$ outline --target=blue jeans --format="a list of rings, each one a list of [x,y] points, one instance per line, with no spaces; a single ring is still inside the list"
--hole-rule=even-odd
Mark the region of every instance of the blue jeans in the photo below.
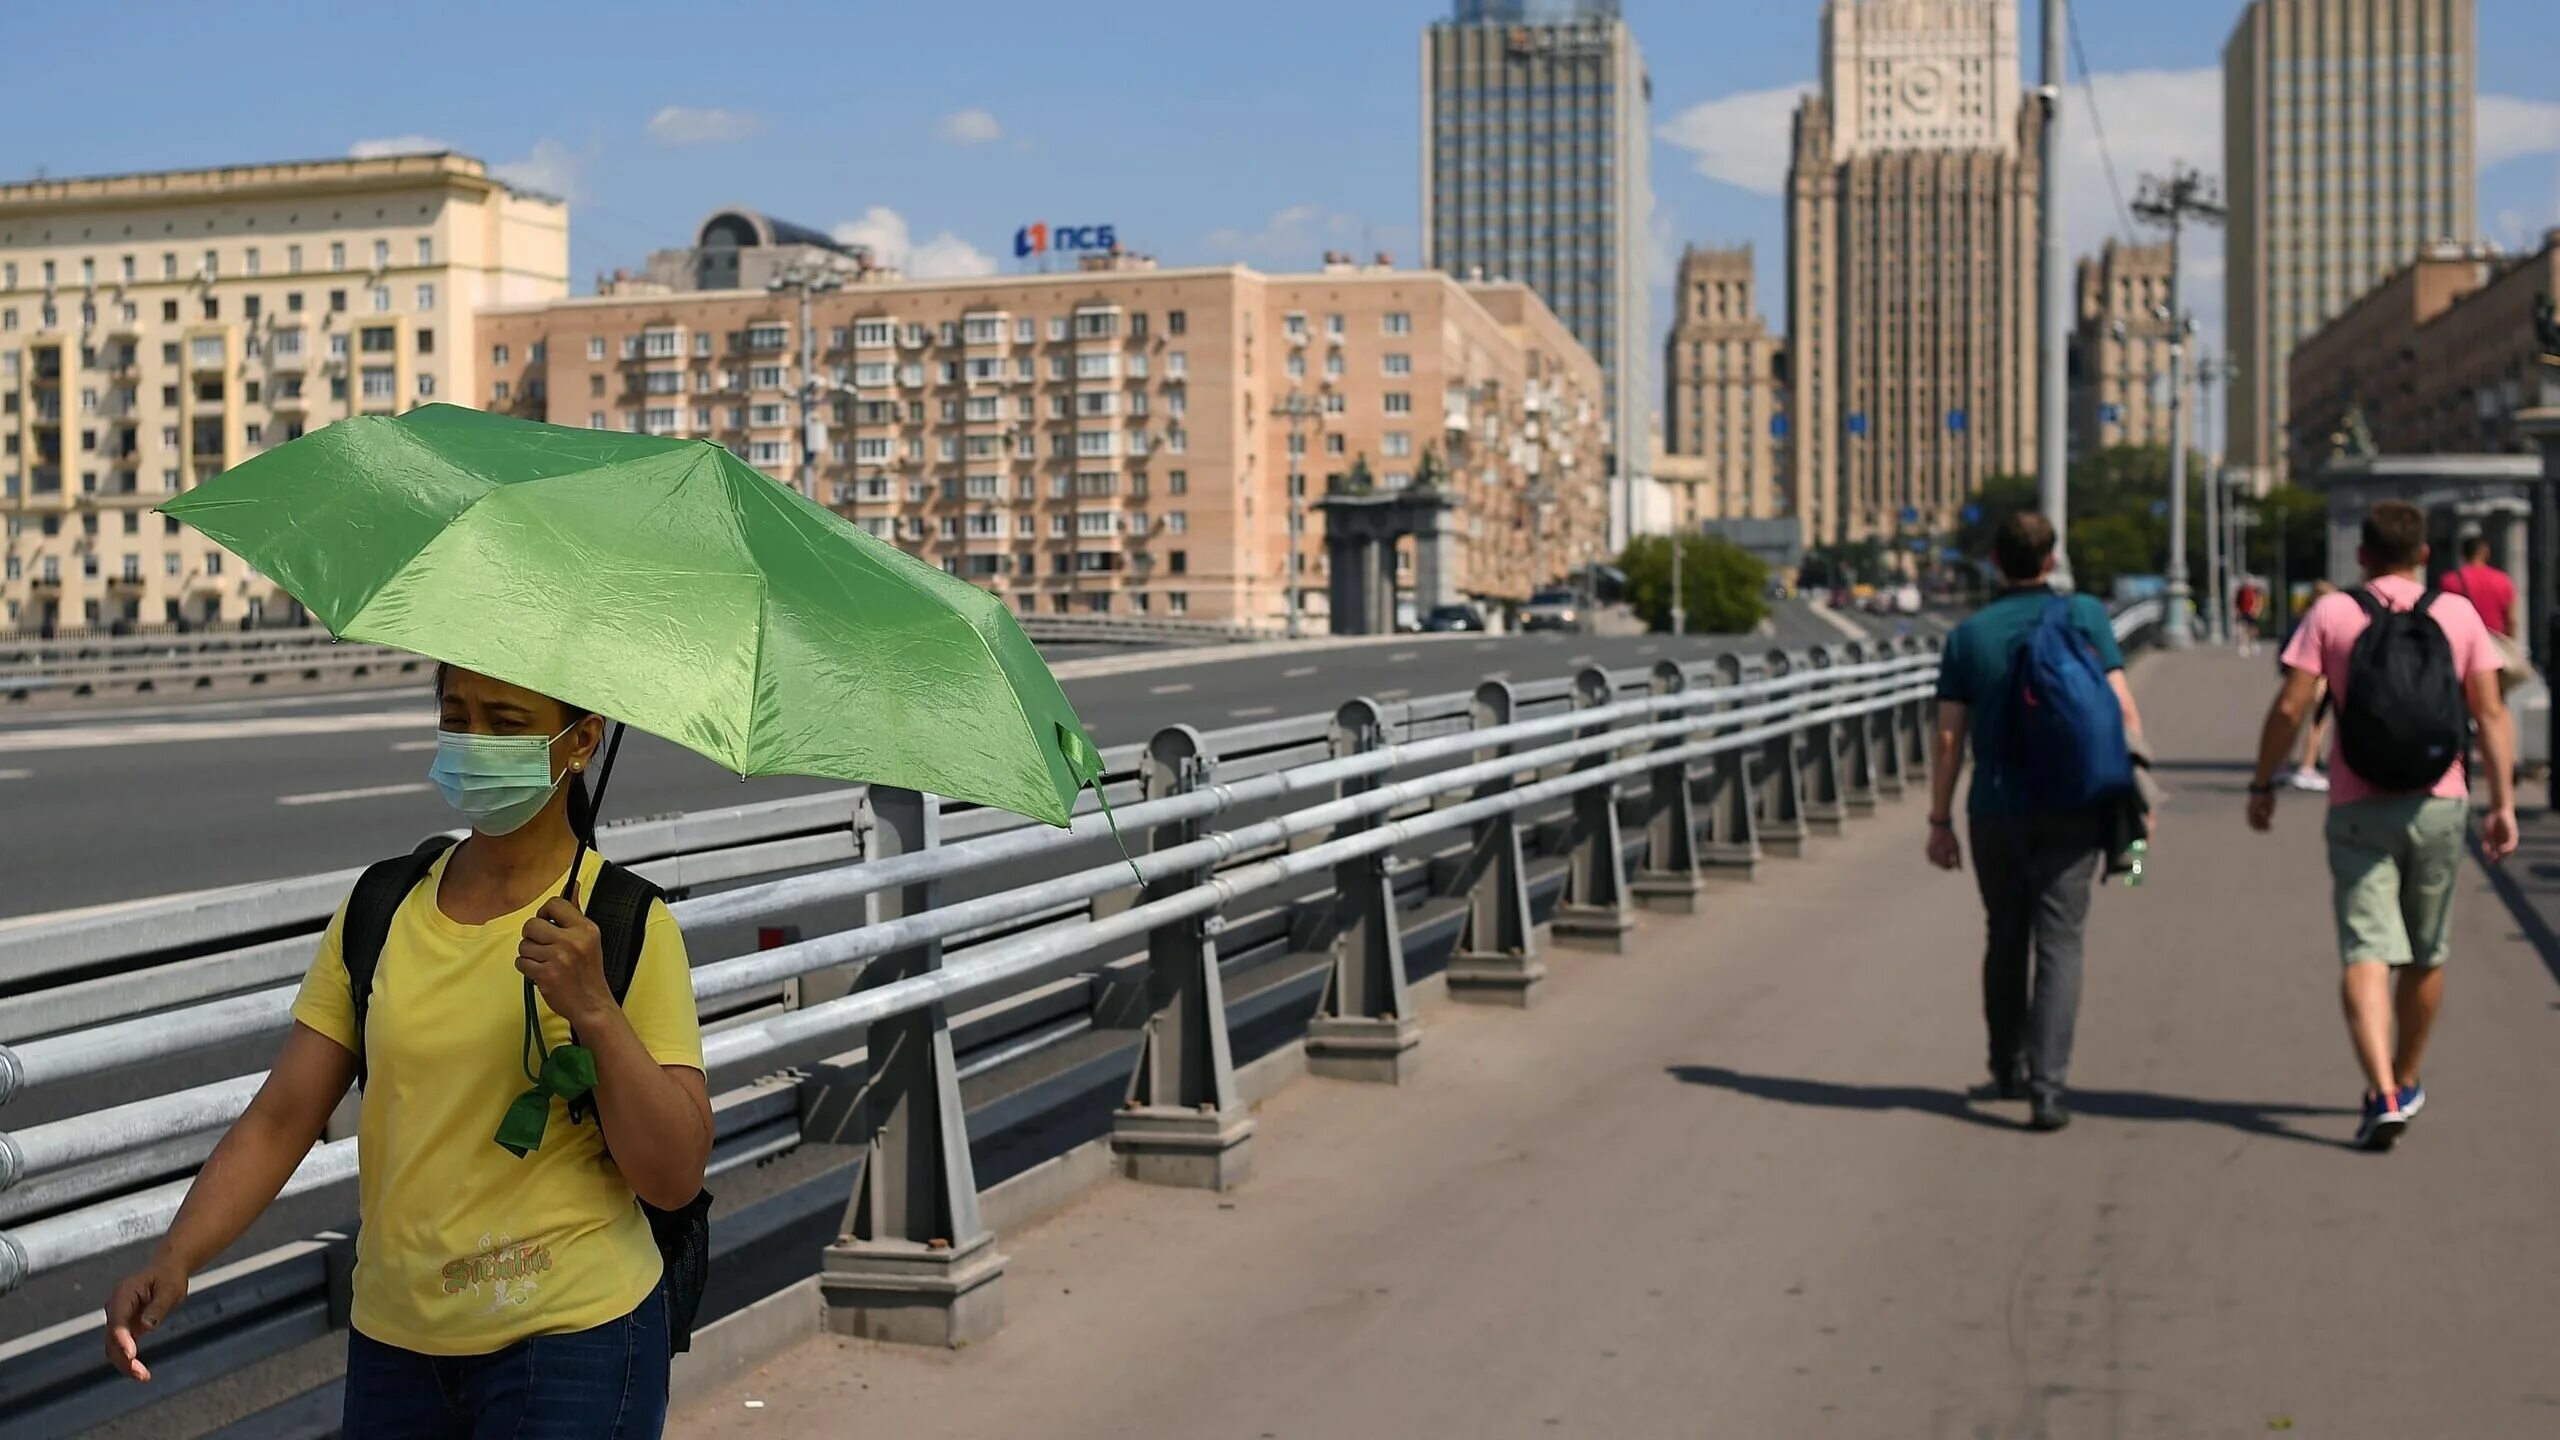
[[[666,1302],[661,1288],[623,1318],[585,1331],[535,1337],[480,1356],[431,1356],[384,1344],[350,1330],[341,1440],[652,1440],[661,1435],[668,1403],[669,1364]]]

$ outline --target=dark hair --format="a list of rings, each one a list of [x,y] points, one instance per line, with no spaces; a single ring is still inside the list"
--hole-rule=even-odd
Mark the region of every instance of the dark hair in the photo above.
[[[2486,537],[2476,533],[2465,538],[2461,546],[2460,552],[2465,563],[2483,562],[2490,552],[2491,547]]]
[[[2003,520],[1993,538],[1993,557],[2003,575],[2013,582],[2027,582],[2040,578],[2055,547],[2055,534],[2050,521],[2034,510],[2019,510]]]
[[[566,817],[575,837],[590,850],[597,849],[594,805],[585,775],[581,772],[573,772],[567,783]],[[553,697],[548,697],[562,710],[562,727],[574,725],[589,717],[593,712]],[[434,693],[440,706],[451,665],[440,661],[436,666]]]
[[[2361,541],[2367,564],[2378,571],[2405,570],[2417,564],[2426,546],[2426,523],[2423,511],[2406,501],[2385,499],[2374,504],[2362,522]]]

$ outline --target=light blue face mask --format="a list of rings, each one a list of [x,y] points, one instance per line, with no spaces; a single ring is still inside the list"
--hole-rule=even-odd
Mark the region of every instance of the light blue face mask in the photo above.
[[[550,746],[577,725],[573,723],[552,737],[487,735],[438,730],[436,755],[428,773],[450,805],[483,834],[500,837],[521,828],[540,812],[567,775],[553,775]]]

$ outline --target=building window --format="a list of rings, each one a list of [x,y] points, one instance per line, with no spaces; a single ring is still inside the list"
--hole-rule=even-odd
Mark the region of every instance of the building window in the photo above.
[[[1078,339],[1112,339],[1117,333],[1117,312],[1106,311],[1079,311],[1074,318],[1074,333]]]
[[[1411,355],[1398,353],[1384,356],[1383,367],[1384,373],[1389,376],[1397,376],[1410,375],[1412,368]]]
[[[329,258],[330,268],[334,271],[343,271],[346,267],[346,248],[344,242],[332,242],[329,249]]]
[[[605,337],[592,335],[588,340],[587,349],[587,358],[591,361],[600,361],[606,358],[607,344]]]
[[[1412,411],[1410,392],[1388,392],[1383,395],[1384,412],[1388,414],[1407,414]]]
[[[857,348],[877,348],[890,346],[893,342],[894,323],[888,320],[867,320],[856,322],[853,328],[854,343]]]
[[[389,313],[392,308],[392,293],[390,287],[386,285],[371,288],[372,309],[374,313]]]
[[[608,417],[604,411],[594,411],[589,414],[589,429],[602,430],[608,428]]]
[[[395,371],[389,367],[367,367],[362,372],[362,398],[368,401],[387,400],[395,398]]]
[[[1166,375],[1169,380],[1181,380],[1187,377],[1187,352],[1177,350],[1168,352],[1166,358]]]
[[[761,324],[750,326],[745,333],[747,348],[757,350],[782,348],[787,340],[787,327],[780,324]]]
[[[501,344],[492,347],[492,365],[502,367],[510,364],[510,350],[507,345]]]
[[[1383,318],[1383,333],[1389,336],[1400,336],[1410,334],[1412,329],[1412,320],[1409,312],[1387,312]]]
[[[361,333],[361,350],[367,354],[390,353],[396,349],[396,329],[388,326],[364,327]]]

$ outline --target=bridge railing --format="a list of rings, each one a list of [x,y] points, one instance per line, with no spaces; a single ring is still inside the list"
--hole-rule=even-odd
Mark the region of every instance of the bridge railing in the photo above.
[[[1013,1171],[1099,1137],[1137,1178],[1222,1186],[1243,1172],[1252,1126],[1235,1067],[1294,1044],[1316,1073],[1393,1080],[1419,1039],[1408,989],[1435,963],[1452,997],[1524,1004],[1543,979],[1535,934],[1614,946],[1640,903],[1686,907],[1706,873],[1747,875],[1766,849],[1789,852],[1921,777],[1935,655],[1911,639],[1508,683],[1388,705],[1357,697],[1326,713],[1202,733],[1180,725],[1106,755],[1108,793],[1134,859],[1120,858],[1098,813],[1058,830],[879,787],[608,828],[604,849],[666,885],[689,938],[756,926],[756,942],[695,965],[717,1121],[713,1172],[726,1173],[824,1139],[868,1157],[723,1216],[714,1226],[721,1271],[775,1280],[714,1301],[725,1314],[810,1271],[853,1329],[890,1338],[959,1339],[984,1317],[968,1300],[1001,1273],[978,1215],[978,1164]],[[203,1154],[264,1080],[258,1071],[166,1088],[173,1061],[262,1044],[281,1031],[314,935],[353,881],[353,870],[167,902],[138,912],[1,931],[0,1096],[0,1293],[109,1255],[164,1229]],[[343,1322],[344,1233],[283,1245],[206,1280],[198,1305],[161,1336],[163,1386],[221,1373]],[[95,1317],[0,1343],[0,1408],[92,1422],[148,1399],[98,1371]],[[855,1232],[817,1257],[865,1167],[931,1176],[923,1195],[874,1196]],[[355,1139],[319,1145],[288,1182],[287,1197],[341,1187],[356,1171]],[[804,937],[791,927],[852,905],[864,920]],[[939,1277],[940,1309],[912,1304],[917,1264]],[[49,1101],[55,1117],[9,1128],[10,1111]],[[87,1106],[63,1098],[99,1088],[138,1098]]]
[[[261,685],[280,678],[365,678],[374,673],[415,673],[429,663],[412,654],[376,644],[340,643],[318,627],[303,627],[56,639],[0,637],[0,700],[24,700],[40,693],[82,695],[109,689],[151,692],[208,687],[226,679]],[[1268,632],[1243,624],[1142,617],[1025,616],[1019,622],[1033,641],[1048,645],[1212,645],[1275,638]]]

